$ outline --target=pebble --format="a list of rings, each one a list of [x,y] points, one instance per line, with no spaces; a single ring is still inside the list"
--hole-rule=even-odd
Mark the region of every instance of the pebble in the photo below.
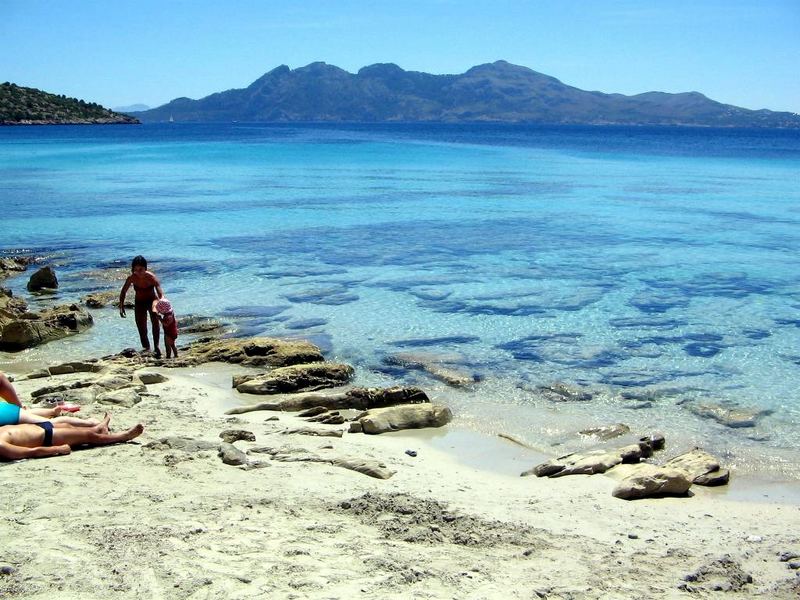
[[[8,565],[4,565],[0,567],[0,575],[10,575],[14,574],[17,570],[13,567]]]
[[[350,509],[351,507],[351,503],[347,501],[344,501],[340,503],[340,507],[344,509]]]
[[[751,535],[746,538],[746,541],[755,543],[759,543],[763,541],[763,537],[756,535]]]
[[[626,536],[630,539],[639,539],[639,537],[637,534],[633,533],[630,533]]]
[[[411,457],[415,457],[417,456],[417,452],[414,450],[409,449],[405,451],[405,455],[406,454]]]
[[[796,558],[800,558],[800,554],[799,554],[795,552],[782,552],[779,556],[779,560],[782,562],[786,562],[792,560]]]
[[[794,562],[788,562],[788,565],[787,565],[789,569],[796,569],[794,570],[800,569],[800,562],[792,561]]]

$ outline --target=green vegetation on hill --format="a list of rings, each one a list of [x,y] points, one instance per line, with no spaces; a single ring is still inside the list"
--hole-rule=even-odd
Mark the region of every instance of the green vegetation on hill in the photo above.
[[[33,88],[22,87],[12,83],[7,82],[0,84],[0,125],[33,124],[131,124],[140,122],[135,118],[114,112],[94,103],[88,103],[83,100],[52,94]]]

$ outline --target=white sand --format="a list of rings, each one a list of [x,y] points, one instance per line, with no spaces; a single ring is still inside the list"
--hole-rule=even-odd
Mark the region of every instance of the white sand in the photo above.
[[[281,430],[304,422],[290,415],[256,412],[228,418],[221,411],[240,400],[229,387],[231,368],[210,365],[193,370],[161,370],[171,381],[148,386],[152,394],[133,408],[113,410],[112,429],[145,423],[145,434],[134,443],[78,451],[64,457],[1,464],[0,563],[16,570],[0,577],[0,598],[607,598],[675,598],[691,596],[678,588],[685,576],[706,565],[718,571],[693,582],[702,597],[715,597],[713,585],[739,587],[743,573],[752,575],[753,583],[742,585],[736,597],[797,598],[800,578],[779,559],[780,552],[800,552],[800,509],[791,495],[739,501],[729,492],[693,487],[695,496],[626,502],[610,496],[615,480],[601,475],[543,479],[515,476],[542,458],[510,444],[465,433],[368,435],[347,433],[340,439],[280,434]],[[196,453],[144,448],[144,444],[166,436],[183,436],[217,442],[220,430],[242,427],[255,433],[257,442],[235,442],[242,449],[264,446],[302,448],[323,456],[343,455],[378,459],[397,473],[385,481],[327,464],[273,461],[265,454],[250,455],[268,463],[264,468],[247,470],[223,464],[213,450]],[[75,376],[17,382],[24,402],[35,388]],[[101,416],[104,406],[89,405],[81,414]],[[405,454],[406,448],[418,451],[416,458]]]

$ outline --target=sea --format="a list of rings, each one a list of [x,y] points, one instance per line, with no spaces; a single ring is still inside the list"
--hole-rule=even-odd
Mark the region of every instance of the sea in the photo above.
[[[179,315],[213,316],[228,324],[230,334],[307,338],[320,346],[329,358],[355,365],[357,385],[416,385],[453,410],[456,426],[487,434],[504,433],[553,454],[594,443],[579,430],[621,422],[635,433],[664,432],[673,451],[701,445],[738,471],[784,481],[800,479],[800,130],[492,125],[172,124],[128,126],[0,127],[0,253],[36,255],[55,267],[60,284],[57,294],[35,296],[26,291],[27,274],[2,283],[34,308],[77,300],[91,290],[118,289],[134,255],[145,255]],[[92,311],[96,324],[89,332],[19,353],[0,353],[0,369],[14,374],[40,364],[107,354],[139,345],[134,323],[111,308]],[[455,388],[423,366],[459,374],[472,383]],[[730,427],[730,415],[746,415],[748,427]],[[564,398],[547,390],[570,390]]]

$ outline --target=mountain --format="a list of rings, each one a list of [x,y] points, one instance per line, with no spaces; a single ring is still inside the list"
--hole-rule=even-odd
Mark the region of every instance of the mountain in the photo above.
[[[110,110],[120,113],[140,112],[150,110],[151,108],[150,106],[143,104],[139,103],[135,104],[117,107],[114,107]]]
[[[140,123],[136,118],[116,113],[97,104],[60,95],[51,94],[37,89],[19,86],[8,82],[0,84],[0,125],[80,124],[129,124]]]
[[[234,121],[253,122],[498,122],[556,124],[681,125],[691,126],[800,127],[800,116],[794,113],[744,109],[714,101],[697,92],[672,94],[651,92],[630,96],[587,91],[566,85],[557,79],[504,61],[476,66],[459,75],[438,75],[404,70],[395,64],[376,64],[362,68],[356,75],[321,61],[293,70],[284,65],[270,71],[245,88],[219,92],[198,100],[178,98],[160,107],[134,114],[143,121],[224,122]]]

